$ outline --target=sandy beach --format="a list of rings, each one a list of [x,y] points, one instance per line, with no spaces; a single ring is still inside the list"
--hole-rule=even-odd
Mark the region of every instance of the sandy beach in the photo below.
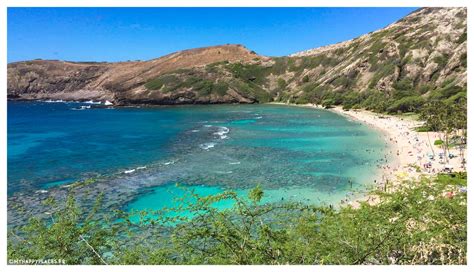
[[[436,139],[442,139],[442,134],[437,132],[418,132],[414,130],[423,124],[423,122],[397,116],[385,115],[372,112],[365,110],[343,110],[342,107],[336,107],[329,110],[366,125],[382,132],[385,142],[389,148],[390,158],[389,162],[384,165],[379,165],[380,170],[380,174],[376,179],[377,186],[382,187],[388,182],[396,183],[408,179],[418,179],[422,176],[428,176],[435,175],[441,172],[446,172],[446,167],[452,168],[452,171],[464,171],[462,161],[461,150],[454,148],[449,150],[449,154],[454,155],[446,164],[444,159],[440,155],[444,153],[442,147],[433,145]],[[369,195],[359,199],[346,202],[353,207],[358,207],[360,201],[367,201],[373,205],[379,201],[375,196]],[[295,106],[298,106],[323,109],[321,106],[309,104]],[[464,150],[464,157],[467,158],[467,150]],[[282,103],[274,103],[276,104],[289,105]]]
[[[423,122],[395,116],[379,114],[364,110],[353,110],[345,111],[341,107],[337,107],[330,110],[339,114],[346,116],[383,132],[387,144],[390,145],[391,150],[395,155],[389,164],[382,166],[382,182],[377,185],[384,186],[386,182],[390,182],[399,183],[406,179],[419,179],[422,175],[427,176],[435,175],[441,172],[447,172],[446,166],[455,171],[463,171],[461,151],[458,149],[450,149],[448,153],[455,156],[449,159],[448,163],[441,157],[444,153],[442,147],[433,145],[436,139],[442,139],[442,134],[437,132],[417,132],[415,129],[423,124]],[[369,195],[361,199],[351,201],[346,203],[354,207],[358,207],[361,201],[366,201],[372,204],[376,204],[378,200],[377,196]],[[468,154],[464,149],[464,158]]]
[[[361,122],[369,126],[382,131],[386,137],[386,141],[397,152],[395,165],[398,164],[396,171],[403,171],[415,177],[422,174],[429,175],[436,174],[444,171],[446,165],[443,158],[442,160],[439,155],[444,153],[441,146],[435,146],[434,141],[438,139],[442,139],[442,133],[434,132],[418,132],[414,130],[423,124],[423,122],[397,116],[379,114],[364,110],[352,110],[346,111],[339,107],[330,109],[335,112]],[[463,171],[460,150],[453,148],[448,152],[455,157],[449,159],[448,164],[452,167],[453,171]],[[431,163],[431,166],[426,165]]]

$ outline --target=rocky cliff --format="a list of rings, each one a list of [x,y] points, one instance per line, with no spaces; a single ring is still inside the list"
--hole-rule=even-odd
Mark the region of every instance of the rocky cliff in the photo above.
[[[239,45],[226,45],[182,51],[149,61],[110,63],[80,63],[38,60],[8,64],[8,97],[20,99],[58,99],[79,100],[83,99],[110,100],[123,104],[248,103],[275,101],[332,104],[347,104],[385,111],[395,104],[406,110],[431,98],[456,99],[465,95],[467,78],[467,29],[465,8],[423,8],[384,28],[345,42],[293,54],[287,57],[272,58],[260,56]]]

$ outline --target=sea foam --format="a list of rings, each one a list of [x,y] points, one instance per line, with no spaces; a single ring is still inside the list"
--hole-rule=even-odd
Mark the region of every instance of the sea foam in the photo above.
[[[89,104],[100,105],[101,103],[102,102],[98,101],[97,102],[92,100],[88,100],[90,101],[86,101],[82,103]]]
[[[216,143],[212,142],[208,142],[210,143],[205,143],[200,145],[200,149],[201,148],[205,150],[208,150],[214,147],[215,147]]]
[[[220,137],[220,139],[224,139],[228,137],[226,134],[228,134],[230,130],[228,129],[230,128],[224,127],[219,127],[217,132],[216,132],[212,134],[216,135]]]
[[[53,100],[49,99],[42,102],[51,103],[63,103],[66,101],[62,100]]]
[[[73,108],[70,110],[82,110],[91,109],[91,106],[89,105],[87,106],[81,106],[78,108]]]

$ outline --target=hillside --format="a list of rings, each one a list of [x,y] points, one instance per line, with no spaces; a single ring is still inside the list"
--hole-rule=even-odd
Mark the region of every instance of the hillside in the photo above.
[[[143,85],[162,74],[172,71],[201,66],[222,61],[248,61],[262,58],[240,45],[222,45],[181,51],[148,61],[134,61],[114,63],[74,62],[47,60],[37,60],[12,63],[8,65],[8,97],[20,99],[52,99],[75,100],[85,100],[89,99],[119,101],[128,97],[135,97],[150,103],[158,103],[176,98],[167,98],[158,92],[152,93],[143,93]]]
[[[293,80],[289,86],[290,92],[284,93],[292,97],[294,93],[302,100],[322,100],[324,90],[330,90],[337,93],[352,90],[356,93],[352,97],[358,96],[359,100],[375,98],[383,95],[386,99],[419,96],[426,98],[433,97],[448,97],[466,87],[467,75],[467,40],[466,9],[460,8],[425,8],[416,11],[402,19],[380,30],[370,33],[349,41],[329,46],[297,53],[292,55],[296,62],[310,62],[296,78],[300,82]],[[341,96],[333,95],[325,99],[338,100]],[[370,101],[363,106],[384,107],[384,105],[370,105]]]
[[[429,99],[443,99],[455,101],[466,97],[467,67],[467,12],[465,8],[423,8],[384,28],[345,42],[293,54],[287,57],[277,57],[271,58],[259,56],[239,45],[228,45],[182,51],[150,61],[117,63],[77,63],[53,61],[31,61],[8,64],[8,94],[10,98],[29,99],[109,99],[121,104],[246,103],[276,101],[298,103],[315,103],[327,105],[341,104],[347,107],[362,107],[377,111],[415,111]]]

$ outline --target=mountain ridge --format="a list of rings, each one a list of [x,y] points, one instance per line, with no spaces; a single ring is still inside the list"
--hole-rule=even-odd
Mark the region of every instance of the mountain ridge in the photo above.
[[[421,8],[384,28],[368,33],[347,41],[295,53],[285,57],[267,57],[258,55],[241,45],[224,45],[179,51],[153,60],[112,63],[87,63],[35,61],[13,63],[8,65],[8,98],[15,99],[111,100],[118,104],[197,104],[220,103],[256,103],[272,101],[295,103],[344,104],[349,107],[360,106],[385,112],[390,106],[386,103],[397,103],[408,97],[414,98],[402,110],[418,107],[421,102],[434,96],[447,99],[454,93],[461,97],[466,94],[467,76],[467,29],[466,20],[467,12],[465,8]],[[360,96],[364,99],[356,99],[350,96]],[[377,100],[375,104],[367,100]]]

